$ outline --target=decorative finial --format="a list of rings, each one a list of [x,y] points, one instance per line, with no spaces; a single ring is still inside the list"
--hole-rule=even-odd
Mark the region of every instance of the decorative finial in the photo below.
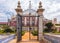
[[[20,4],[20,0],[18,0],[18,6],[16,6],[21,8]]]
[[[31,15],[31,10],[30,12],[31,6],[31,1],[29,1],[29,15]]]
[[[18,4],[16,9],[15,9],[17,13],[22,13],[22,10],[20,4],[20,0],[18,0]]]
[[[29,1],[29,9],[31,9],[31,1]]]
[[[42,6],[42,2],[40,0],[39,7],[37,10],[37,13],[38,11],[41,15],[45,9],[41,7],[44,7]]]
[[[42,2],[40,0],[39,7],[40,8],[42,8]]]

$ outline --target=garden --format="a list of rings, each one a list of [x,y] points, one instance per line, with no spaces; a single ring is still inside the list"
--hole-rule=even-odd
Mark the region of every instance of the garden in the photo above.
[[[11,33],[15,33],[15,28],[14,30],[12,29],[7,25],[0,25],[1,29],[0,27],[0,34],[4,34]]]
[[[57,32],[57,29],[55,29],[51,28],[55,25],[50,22],[45,24],[46,28],[42,31],[45,33],[49,33],[56,34],[60,34],[60,32]]]

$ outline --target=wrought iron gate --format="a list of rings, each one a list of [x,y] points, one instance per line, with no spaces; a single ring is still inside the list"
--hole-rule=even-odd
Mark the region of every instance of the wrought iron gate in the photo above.
[[[38,29],[39,21],[39,16],[26,16],[17,15],[17,41],[21,41],[22,39],[22,34],[23,28],[21,27],[26,26],[30,27],[29,28],[29,33],[31,33],[32,29],[32,27],[37,27],[36,29],[37,31],[37,35],[38,33],[39,27]],[[30,20],[27,20],[30,22],[27,22],[27,25],[24,25],[23,20],[24,17],[26,17]],[[37,20],[36,24],[37,24],[36,26],[34,22],[36,21],[32,20],[32,23],[30,19],[34,17],[35,19],[37,17]],[[31,39],[31,34],[29,34],[29,39]],[[37,41],[38,39],[38,35],[37,36]],[[31,24],[32,24],[32,25],[31,26]],[[35,29],[36,28],[34,28],[34,29]]]

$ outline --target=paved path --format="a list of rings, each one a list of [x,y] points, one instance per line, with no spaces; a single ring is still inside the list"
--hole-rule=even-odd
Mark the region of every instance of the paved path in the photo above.
[[[54,43],[60,43],[60,35],[56,35],[50,34],[45,34],[44,37]]]
[[[10,36],[11,35],[0,35],[0,39],[2,39]]]
[[[27,32],[27,34],[26,32],[24,36],[22,36],[22,41],[18,43],[44,43],[46,42],[40,41],[40,42],[36,40],[29,40],[29,32]],[[13,40],[8,43],[16,43],[16,39]],[[36,39],[38,37],[35,36],[34,38],[31,34],[31,39]]]
[[[29,36],[29,32],[26,32],[24,36],[22,36],[22,41],[29,41],[31,38],[31,40],[36,39],[37,39],[37,36],[33,36],[31,33]],[[29,38],[30,35],[30,39]]]
[[[8,35],[4,34],[5,35],[0,35],[0,43],[9,43],[7,42],[15,38],[15,35],[13,34]]]

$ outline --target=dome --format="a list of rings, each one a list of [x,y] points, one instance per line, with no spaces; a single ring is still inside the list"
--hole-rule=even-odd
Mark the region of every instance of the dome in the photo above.
[[[23,15],[29,15],[30,12],[32,14],[30,15],[37,16],[38,16],[37,12],[35,10],[31,9],[26,9],[28,10],[23,11]]]

